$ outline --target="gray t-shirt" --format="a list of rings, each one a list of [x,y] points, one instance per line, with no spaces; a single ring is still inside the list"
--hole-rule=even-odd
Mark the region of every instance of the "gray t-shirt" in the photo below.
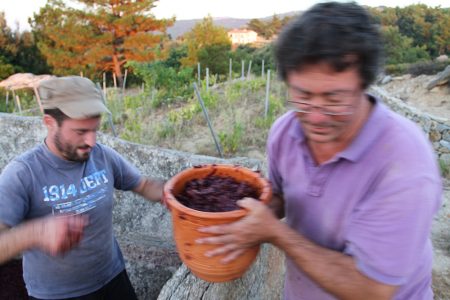
[[[60,158],[49,151],[46,145],[42,144],[16,158],[7,165],[0,176],[0,222],[13,227],[24,221],[52,214],[83,214],[88,216],[89,223],[85,229],[82,240],[77,247],[62,255],[51,256],[37,249],[26,251],[23,256],[24,277],[28,293],[33,297],[50,299],[76,297],[90,293],[102,287],[124,269],[124,260],[113,233],[112,222],[113,193],[115,189],[130,190],[137,186],[141,177],[140,172],[126,161],[115,151],[103,145],[97,144],[92,150],[89,160],[83,163],[67,161]]]

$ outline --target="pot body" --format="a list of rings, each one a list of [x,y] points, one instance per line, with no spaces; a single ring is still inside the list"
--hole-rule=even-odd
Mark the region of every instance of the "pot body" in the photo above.
[[[225,212],[205,212],[192,209],[185,206],[176,200],[176,196],[183,191],[186,183],[192,180],[206,177],[210,175],[233,178],[239,182],[244,181],[255,189],[259,196],[259,200],[266,204],[270,201],[272,194],[270,184],[258,173],[244,167],[232,165],[203,165],[184,170],[173,177],[164,185],[164,198],[172,214],[173,229],[174,237],[178,252],[181,259],[190,270],[194,274],[201,279],[212,282],[223,282],[232,280],[241,277],[254,261],[259,251],[259,245],[249,249],[235,260],[225,265],[219,261],[225,256],[221,255],[211,257],[207,257],[203,254],[209,250],[216,248],[217,245],[196,244],[195,240],[201,237],[209,236],[210,234],[198,232],[197,228],[201,227],[235,222],[246,215],[246,211],[243,209]]]

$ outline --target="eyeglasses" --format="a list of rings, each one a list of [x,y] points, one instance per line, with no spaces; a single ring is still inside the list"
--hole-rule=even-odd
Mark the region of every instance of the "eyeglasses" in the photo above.
[[[296,112],[307,114],[312,113],[315,109],[322,114],[332,116],[343,116],[350,115],[354,113],[354,109],[352,105],[346,104],[332,104],[320,106],[314,105],[306,102],[287,100],[288,108]]]
[[[332,116],[344,116],[354,114],[354,106],[351,104],[358,93],[358,90],[354,90],[348,91],[346,90],[322,93],[316,94],[305,91],[297,87],[289,86],[289,90],[292,100],[288,100],[287,105],[289,109],[300,113],[307,114],[311,113],[316,110],[322,114]],[[317,96],[324,100],[325,105],[315,105],[311,104],[311,100]]]

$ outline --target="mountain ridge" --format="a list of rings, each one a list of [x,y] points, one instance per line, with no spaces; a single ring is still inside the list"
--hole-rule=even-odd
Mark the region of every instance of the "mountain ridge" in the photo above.
[[[213,17],[213,21],[215,25],[224,27],[228,29],[239,28],[245,27],[250,20],[255,19],[259,19],[263,21],[270,20],[274,15],[266,17],[260,18],[243,18],[221,17]],[[179,20],[175,21],[174,25],[168,28],[167,33],[173,38],[171,39],[176,39],[193,28],[197,22],[202,22],[203,18],[199,19],[193,19]],[[281,18],[288,16],[294,15],[300,13],[300,11],[294,11],[280,14],[274,14]]]

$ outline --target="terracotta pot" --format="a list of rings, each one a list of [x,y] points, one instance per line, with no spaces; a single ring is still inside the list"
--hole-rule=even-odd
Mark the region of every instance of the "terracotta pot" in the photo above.
[[[209,250],[216,248],[218,245],[213,245],[195,244],[196,239],[210,235],[196,230],[200,227],[219,224],[231,223],[245,216],[247,211],[243,209],[225,212],[207,212],[195,210],[187,207],[177,201],[176,196],[183,191],[186,183],[191,180],[202,178],[212,175],[224,177],[231,177],[240,182],[244,181],[258,191],[259,199],[266,204],[270,201],[272,194],[270,184],[258,173],[244,167],[231,165],[203,165],[184,170],[173,177],[164,185],[164,196],[167,203],[172,214],[174,237],[180,258],[191,271],[198,277],[204,280],[212,282],[223,282],[232,280],[241,277],[255,259],[259,250],[259,245],[249,249],[237,259],[227,264],[220,263],[223,255],[212,257],[207,257],[203,254]]]

